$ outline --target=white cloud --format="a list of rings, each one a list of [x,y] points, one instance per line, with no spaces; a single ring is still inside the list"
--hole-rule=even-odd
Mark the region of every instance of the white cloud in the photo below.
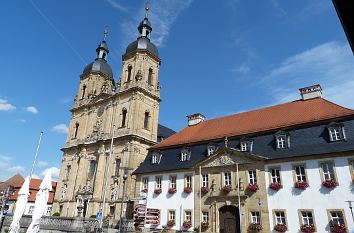
[[[22,123],[26,123],[28,121],[24,119],[18,119],[18,121]]]
[[[246,74],[250,72],[250,67],[248,65],[244,64],[241,65],[232,71],[234,71],[242,74]]]
[[[337,42],[328,42],[302,52],[286,59],[279,65],[268,73],[259,84],[265,86],[273,96],[276,103],[295,100],[301,98],[297,90],[302,87],[319,83],[323,89],[324,97],[329,100],[348,107],[354,108],[354,73],[353,56],[348,45]]]
[[[52,127],[52,131],[56,132],[57,133],[67,134],[68,132],[68,126],[65,124],[60,124],[56,125]]]
[[[60,169],[56,167],[52,167],[45,169],[41,174],[42,179],[48,171],[49,170],[51,170],[52,179],[53,181],[57,181],[59,177]]]
[[[24,167],[22,166],[11,166],[13,167],[9,167],[7,170],[8,172],[16,174],[14,173],[22,173],[26,171]]]
[[[164,42],[168,36],[172,25],[175,21],[180,13],[184,10],[188,8],[192,2],[192,0],[160,0],[157,2],[151,2],[150,5],[149,19],[151,22],[153,28],[152,37],[152,42],[158,46],[163,46]],[[144,16],[145,12],[145,8],[142,6],[133,21],[126,21],[122,22],[121,26],[122,32],[128,37],[123,40],[124,45],[136,39],[138,33],[136,29],[138,22],[141,21]]]
[[[50,164],[46,161],[38,161],[38,165],[37,163],[38,167],[44,168],[42,167],[46,167]]]
[[[125,7],[120,3],[119,2],[118,0],[107,0],[108,3],[113,7],[119,10],[123,11],[127,11],[127,8]]]
[[[26,106],[26,111],[30,113],[37,114],[39,113],[38,109],[36,107],[32,106],[28,106],[27,108]]]
[[[13,105],[9,103],[8,102],[8,101],[4,99],[0,99],[0,111],[10,112],[16,109],[17,108]]]

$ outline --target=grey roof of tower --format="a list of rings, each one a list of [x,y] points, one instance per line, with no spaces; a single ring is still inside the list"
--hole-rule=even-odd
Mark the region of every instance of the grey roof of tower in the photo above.
[[[146,50],[150,52],[156,56],[158,57],[158,50],[156,46],[151,42],[150,41],[149,39],[144,37],[140,37],[135,41],[129,44],[126,49],[126,54],[133,52],[137,50]]]
[[[90,72],[98,72],[103,74],[108,77],[113,78],[113,74],[112,69],[107,63],[105,60],[101,59],[96,59],[95,61],[91,63],[86,66],[83,72],[83,74]]]

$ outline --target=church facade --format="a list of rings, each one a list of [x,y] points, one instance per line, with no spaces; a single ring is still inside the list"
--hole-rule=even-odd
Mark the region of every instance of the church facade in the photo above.
[[[125,215],[128,203],[132,197],[136,181],[130,175],[146,157],[147,149],[174,132],[169,129],[158,124],[159,109],[160,103],[160,86],[158,75],[160,64],[157,47],[149,41],[152,28],[147,15],[138,27],[140,36],[128,46],[125,53],[122,57],[123,65],[121,79],[116,83],[113,77],[112,69],[107,62],[109,50],[106,40],[106,30],[105,37],[96,50],[97,56],[93,62],[86,66],[80,77],[80,83],[71,113],[70,125],[65,146],[62,148],[63,154],[58,185],[52,212],[64,217],[90,217],[103,210],[104,216],[111,220],[116,220]],[[125,195],[123,200],[123,181],[126,185]],[[104,196],[106,196],[106,205],[102,206]]]

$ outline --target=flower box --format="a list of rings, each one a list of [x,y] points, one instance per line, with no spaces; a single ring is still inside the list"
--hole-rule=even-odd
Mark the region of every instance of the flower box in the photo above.
[[[156,188],[154,191],[154,193],[158,195],[159,194],[161,194],[162,190],[161,188]]]
[[[251,193],[257,192],[258,189],[259,191],[259,188],[257,184],[258,183],[253,183],[255,184],[248,184],[247,188],[246,188],[248,192],[253,192]]]
[[[295,188],[301,189],[304,190],[308,187],[309,187],[308,183],[305,181],[301,181],[303,182],[296,182],[295,184]]]
[[[209,188],[207,187],[201,187],[201,191],[203,194],[207,194],[209,192]]]
[[[192,192],[192,188],[190,187],[185,187],[184,190],[185,193],[190,194]]]
[[[280,190],[283,186],[281,184],[277,182],[274,182],[270,184],[269,187],[271,189],[276,191]]]
[[[222,187],[221,191],[226,194],[230,192],[232,189],[231,185],[224,185],[226,186]]]
[[[148,189],[145,189],[141,190],[141,192],[146,193],[148,192]]]
[[[202,231],[206,231],[209,227],[209,223],[207,222],[202,222],[201,225],[201,229]]]
[[[287,230],[287,226],[283,224],[278,224],[274,226],[274,230],[278,232],[286,232]]]
[[[347,230],[344,224],[339,224],[331,226],[331,233],[347,233]]]
[[[167,226],[171,228],[171,227],[175,226],[175,220],[170,220],[167,222]]]
[[[183,228],[188,229],[192,227],[192,223],[189,221],[184,221],[183,224]]]
[[[262,230],[262,225],[259,223],[251,223],[248,228],[249,231],[254,232],[258,232]]]
[[[178,191],[174,188],[169,188],[168,191],[169,194],[174,194]]]
[[[301,232],[308,233],[314,233],[316,231],[314,225],[312,224],[307,224],[305,225],[305,224],[300,226],[302,227],[300,228]]]
[[[322,182],[322,185],[327,188],[329,189],[334,188],[339,185],[338,184],[336,181],[332,180],[326,180]]]

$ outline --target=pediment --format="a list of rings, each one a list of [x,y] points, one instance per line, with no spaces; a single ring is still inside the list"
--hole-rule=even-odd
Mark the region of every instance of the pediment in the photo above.
[[[233,165],[240,164],[251,163],[255,161],[250,159],[240,157],[226,153],[223,154],[216,157],[210,161],[209,161],[202,167],[215,167]]]

